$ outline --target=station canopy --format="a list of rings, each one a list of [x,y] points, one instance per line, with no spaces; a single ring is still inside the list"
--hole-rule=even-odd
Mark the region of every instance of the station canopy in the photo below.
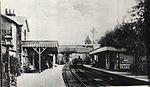
[[[58,53],[58,49],[59,45],[58,46],[58,41],[54,41],[44,40],[28,40],[30,41],[26,40],[28,41],[22,41],[22,47],[25,48],[47,48],[47,51],[50,51],[54,53]]]
[[[22,41],[22,47],[58,47],[58,41],[38,41],[34,40],[36,41]]]
[[[91,51],[90,52],[91,56],[93,54],[95,54],[107,51],[120,52],[125,52],[127,50],[123,48],[119,49],[112,47],[100,47],[102,48],[98,48]]]

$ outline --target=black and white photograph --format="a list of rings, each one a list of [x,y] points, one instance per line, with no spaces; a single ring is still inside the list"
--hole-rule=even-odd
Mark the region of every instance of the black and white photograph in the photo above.
[[[150,0],[0,0],[0,87],[149,87],[150,85]]]

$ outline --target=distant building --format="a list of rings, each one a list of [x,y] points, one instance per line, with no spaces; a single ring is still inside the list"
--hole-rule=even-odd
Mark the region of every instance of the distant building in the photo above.
[[[86,45],[60,45],[59,48],[59,53],[62,54],[63,54],[63,58],[62,58],[65,63],[70,60],[75,59],[73,58],[78,58],[80,55],[80,59],[81,57],[84,61],[86,59],[89,54],[90,51],[93,50],[93,45],[89,44],[84,44]]]

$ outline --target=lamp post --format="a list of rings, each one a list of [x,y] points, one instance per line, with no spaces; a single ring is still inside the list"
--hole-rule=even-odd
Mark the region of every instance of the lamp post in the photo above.
[[[0,57],[0,68],[1,70],[0,70],[1,72],[0,73],[1,74],[0,76],[2,77],[0,78],[1,80],[0,80],[1,81],[0,83],[2,84],[0,86],[2,87],[3,86],[3,62],[2,62],[3,60],[2,60],[2,57]],[[0,56],[3,56],[1,55],[2,54],[1,51],[0,51],[1,54],[0,54]],[[0,48],[2,48],[2,46]],[[1,44],[0,44],[1,45]],[[0,49],[1,50],[1,49]]]
[[[12,42],[11,43],[12,37],[10,35],[6,35],[4,38],[5,40],[5,44],[3,44],[6,48],[6,60],[5,64],[6,68],[5,66],[6,76],[6,87],[10,87],[10,63],[9,50],[10,46],[12,48],[13,47]]]

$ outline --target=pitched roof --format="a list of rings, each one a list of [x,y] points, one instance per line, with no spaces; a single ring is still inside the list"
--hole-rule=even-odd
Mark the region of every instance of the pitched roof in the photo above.
[[[93,49],[93,45],[89,44],[86,44],[82,45],[60,45],[60,48],[79,48],[92,47]]]
[[[3,15],[6,17],[12,20],[19,25],[25,25],[26,24],[28,32],[29,32],[29,27],[27,19],[25,16],[11,16]]]
[[[23,25],[27,19],[26,17],[22,16],[6,16],[9,18],[13,20],[20,25]]]
[[[64,53],[68,51],[70,52],[77,53],[87,53],[92,50],[93,50],[93,47],[87,47],[84,45],[60,45],[59,47],[59,51],[60,53]]]
[[[20,25],[17,23],[15,23],[17,22],[7,16],[2,14],[1,13],[1,17],[5,18],[10,21],[17,25]]]
[[[60,45],[60,48],[80,48],[84,46],[85,45]]]
[[[26,41],[22,41],[22,47],[58,47],[58,41],[54,41],[44,40],[28,40]]]
[[[94,49],[92,48],[76,48],[76,52],[79,53],[88,53],[92,50]]]

